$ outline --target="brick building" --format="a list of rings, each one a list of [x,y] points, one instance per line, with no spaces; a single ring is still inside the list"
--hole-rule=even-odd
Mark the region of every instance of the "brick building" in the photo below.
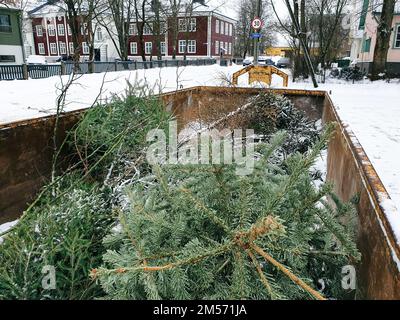
[[[185,55],[189,60],[190,58],[219,57],[221,52],[228,58],[233,57],[234,38],[235,30],[235,20],[213,11],[197,11],[188,16],[182,15],[178,17],[178,32],[175,37],[173,32],[171,31],[172,19],[168,18],[165,22],[161,23],[161,27],[162,33],[160,45],[160,50],[163,57],[169,58],[173,57],[174,50],[177,58],[181,58]],[[141,43],[137,34],[138,26],[141,22],[131,22],[129,26],[129,55],[131,59],[139,59],[141,55]],[[153,35],[152,29],[152,22],[148,21],[144,27],[143,39],[145,56],[157,56],[156,42],[156,36]]]
[[[181,59],[185,55],[188,59],[193,58],[219,57],[222,52],[227,59],[233,56],[235,25],[235,20],[213,11],[196,11],[188,17],[184,15],[179,16],[177,20],[178,26],[178,33],[171,32],[173,19],[166,18],[161,27],[163,31],[160,37],[161,54],[164,59],[171,59],[175,50],[175,57]],[[65,11],[61,5],[56,5],[46,2],[29,12],[31,34],[29,37],[33,39],[30,51],[33,54],[46,56],[48,60],[64,55],[70,55],[74,53],[72,38]],[[115,44],[119,44],[117,39],[111,39],[107,31],[100,26],[92,26],[95,30],[95,61],[113,61],[119,58]],[[130,35],[128,46],[129,59],[136,60],[141,60],[141,43],[137,34],[138,26],[141,22],[132,22],[126,24]],[[143,50],[148,58],[157,59],[157,42],[153,32],[152,23],[149,19],[144,28]],[[89,48],[85,41],[84,33],[87,26],[82,25],[81,30],[82,35],[81,50],[81,57],[83,61],[88,58]],[[111,29],[113,24],[110,19]]]

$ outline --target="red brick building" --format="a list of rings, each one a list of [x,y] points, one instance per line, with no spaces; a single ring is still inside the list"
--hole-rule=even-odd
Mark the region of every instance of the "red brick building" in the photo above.
[[[234,38],[235,30],[235,20],[213,11],[199,11],[191,14],[190,17],[183,15],[177,18],[178,32],[175,38],[171,31],[172,19],[168,18],[166,22],[162,23],[161,29],[164,30],[161,41],[161,56],[171,58],[175,50],[176,57],[181,57],[185,55],[189,58],[214,57],[219,57],[222,50],[225,57],[233,57]],[[133,59],[138,59],[141,55],[141,43],[137,34],[137,24],[142,22],[131,22],[129,28],[130,32],[129,47],[129,56]],[[144,28],[144,51],[146,56],[156,56],[157,52],[156,45],[156,38],[153,34],[150,20]]]

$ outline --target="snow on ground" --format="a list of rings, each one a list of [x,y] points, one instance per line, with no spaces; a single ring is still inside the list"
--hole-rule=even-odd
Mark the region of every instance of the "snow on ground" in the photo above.
[[[328,79],[328,83],[320,85],[319,89],[330,91],[332,99],[343,122],[348,125],[355,134],[366,152],[393,200],[390,204],[383,200],[389,212],[395,212],[394,208],[400,209],[400,99],[400,82],[387,83],[382,81],[373,83],[366,81],[354,84],[340,80],[334,80]],[[79,109],[91,106],[101,90],[100,101],[109,98],[114,94],[123,94],[127,86],[127,82],[143,84],[147,82],[151,85],[156,93],[166,92],[198,85],[227,85],[226,79],[231,79],[233,73],[243,66],[221,67],[217,65],[199,67],[195,66],[182,67],[178,69],[174,67],[132,71],[114,72],[106,74],[91,74],[82,76],[70,89],[67,96],[65,111]],[[60,81],[67,82],[68,76],[31,80],[0,81],[0,124],[20,120],[45,116],[55,112],[56,100],[60,92]],[[299,89],[313,89],[312,84],[308,82],[290,82],[289,87]],[[395,216],[388,214],[391,221],[398,222],[398,232],[400,236],[400,217],[397,209]],[[282,87],[282,80],[274,74],[272,87]],[[248,76],[242,76],[239,81],[239,86],[246,86]],[[102,85],[103,76],[105,80],[103,89]]]

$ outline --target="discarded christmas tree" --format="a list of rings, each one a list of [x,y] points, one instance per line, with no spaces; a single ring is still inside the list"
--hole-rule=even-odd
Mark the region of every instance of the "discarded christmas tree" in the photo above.
[[[270,145],[262,148],[253,173],[246,176],[236,176],[236,165],[169,166],[154,169],[154,174],[131,188],[128,193],[129,205],[120,211],[118,227],[105,239],[105,244],[109,249],[104,256],[104,264],[91,272],[92,278],[98,280],[109,298],[118,299],[325,299],[315,288],[319,279],[324,279],[327,288],[323,293],[328,297],[340,298],[342,294],[340,274],[342,266],[358,259],[359,255],[352,239],[351,227],[340,224],[341,217],[352,213],[352,206],[339,204],[336,211],[325,199],[331,192],[330,186],[326,184],[317,189],[314,185],[310,173],[310,168],[325,145],[329,135],[329,129],[310,151],[303,155],[295,153],[278,165],[269,160],[274,151],[284,143],[285,136],[281,134],[274,137]]]

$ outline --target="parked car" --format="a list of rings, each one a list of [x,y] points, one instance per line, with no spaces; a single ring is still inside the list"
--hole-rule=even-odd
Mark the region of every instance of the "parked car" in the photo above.
[[[59,57],[56,61],[57,62],[59,62],[64,61],[62,62],[69,61],[73,61],[73,57],[70,55],[63,55]]]
[[[252,64],[254,60],[254,58],[252,57],[248,57],[244,59],[243,62],[243,66],[247,66]]]
[[[291,66],[291,62],[289,58],[282,58],[278,60],[277,65],[278,68],[289,68]]]
[[[275,62],[271,59],[266,57],[260,56],[258,59],[258,64],[261,65],[271,66],[275,66]]]

